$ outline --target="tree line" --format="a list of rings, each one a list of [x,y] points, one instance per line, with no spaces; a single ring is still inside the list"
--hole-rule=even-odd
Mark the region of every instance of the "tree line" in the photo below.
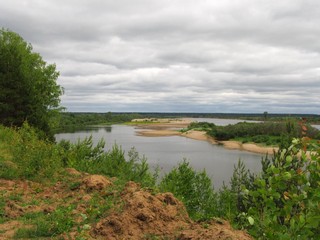
[[[189,125],[188,128],[182,131],[187,131],[193,129],[201,130],[206,131],[207,135],[214,137],[217,141],[231,140],[231,139],[240,141],[244,143],[248,142],[263,143],[267,145],[282,145],[284,146],[289,145],[293,138],[299,138],[307,136],[313,139],[320,139],[320,131],[312,126],[304,120],[286,119],[285,121],[275,122],[270,121],[254,123],[250,122],[241,122],[236,124],[224,126],[217,126],[213,123],[201,122],[194,122]]]

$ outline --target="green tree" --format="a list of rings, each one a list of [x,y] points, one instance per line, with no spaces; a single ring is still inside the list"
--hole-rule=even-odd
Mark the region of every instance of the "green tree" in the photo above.
[[[263,113],[264,117],[265,122],[266,121],[268,117],[268,112],[266,111]]]
[[[174,168],[167,174],[164,177],[160,183],[159,187],[161,191],[167,191],[171,192],[179,199],[184,203],[186,207],[190,217],[196,220],[204,220],[209,219],[217,214],[217,202],[216,200],[217,196],[214,191],[211,181],[204,169],[202,172],[198,172],[193,169],[185,159],[184,161]]]
[[[61,108],[60,105],[60,97],[63,93],[63,89],[56,82],[59,75],[54,64],[47,64],[38,53],[34,53],[32,45],[24,41],[24,39],[16,33],[2,28],[0,31],[0,123],[9,126],[21,126],[25,120],[31,125],[43,131],[47,134],[50,134],[50,130],[54,122],[55,117]]]

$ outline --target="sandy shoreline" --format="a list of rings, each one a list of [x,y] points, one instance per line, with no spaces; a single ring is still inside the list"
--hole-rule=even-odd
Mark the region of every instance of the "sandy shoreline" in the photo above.
[[[141,130],[136,131],[136,134],[140,136],[152,137],[175,136],[180,136],[202,141],[207,141],[213,144],[223,144],[225,148],[230,149],[234,149],[252,152],[262,154],[271,154],[279,149],[276,147],[272,147],[260,146],[256,144],[252,143],[243,143],[235,141],[217,141],[213,138],[209,136],[203,131],[199,131],[191,130],[183,133],[177,130],[187,127],[191,122],[186,119],[174,120],[162,120],[162,122],[149,124],[141,124],[137,123],[136,128]]]

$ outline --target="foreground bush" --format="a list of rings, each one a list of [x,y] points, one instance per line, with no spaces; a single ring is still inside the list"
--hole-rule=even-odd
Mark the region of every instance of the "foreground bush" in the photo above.
[[[93,145],[92,136],[74,144],[67,141],[62,141],[58,144],[64,149],[63,160],[65,166],[76,168],[77,170],[87,172],[93,174],[101,174],[113,177],[117,177],[124,181],[133,181],[141,183],[144,186],[154,186],[156,182],[157,174],[151,175],[149,167],[144,157],[140,157],[134,148],[128,152],[128,156],[126,159],[125,153],[119,145],[115,144],[109,151],[105,152],[104,147],[105,143],[101,141],[95,146]]]
[[[162,180],[159,186],[161,191],[167,191],[171,192],[184,203],[191,218],[196,219],[208,219],[216,215],[216,195],[214,192],[212,184],[210,179],[207,175],[205,171],[197,172],[190,167],[188,162],[184,161],[178,165],[179,166],[171,170]]]
[[[36,130],[25,123],[21,128],[15,129],[4,127],[0,125],[0,178],[13,179],[25,179],[37,181],[48,180],[54,180],[56,175],[65,167],[72,167],[78,170],[94,174],[100,174],[112,177],[117,177],[123,182],[131,180],[142,183],[143,186],[154,186],[156,181],[157,175],[152,175],[149,170],[149,166],[144,157],[140,157],[138,153],[133,149],[129,152],[126,158],[125,153],[117,144],[110,150],[105,153],[103,140],[94,147],[91,137],[73,144],[67,141],[63,141],[58,144],[54,144],[41,138]]]
[[[244,196],[243,203],[245,209],[240,216],[248,220],[244,222],[243,227],[247,228],[251,234],[259,239],[320,239],[320,210],[319,206],[320,202],[320,150],[319,143],[313,144],[306,139],[299,140],[295,139],[290,147],[282,149],[270,160],[268,158],[263,161],[263,172],[253,180],[252,186],[243,189],[242,194]],[[312,148],[312,152],[305,152],[306,148]]]
[[[0,177],[12,179],[16,178],[34,180],[53,178],[62,167],[62,162],[60,158],[59,147],[45,140],[39,138],[37,131],[26,123],[24,123],[22,127],[17,130],[12,129],[1,126],[0,129],[2,135],[0,145],[3,149],[4,153],[0,158]]]

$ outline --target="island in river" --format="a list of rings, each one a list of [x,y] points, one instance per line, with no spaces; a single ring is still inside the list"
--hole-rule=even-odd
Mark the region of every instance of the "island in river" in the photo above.
[[[193,121],[188,118],[181,118],[177,119],[136,119],[132,120],[131,124],[135,125],[139,129],[136,133],[137,135],[149,137],[174,136],[178,136],[185,137],[197,140],[207,141],[213,144],[222,144],[225,148],[230,149],[235,149],[264,154],[272,154],[279,149],[277,147],[263,146],[253,143],[243,143],[236,141],[228,140],[230,141],[217,141],[212,137],[207,135],[205,131],[190,130],[185,132],[180,131],[181,129],[189,127],[187,126]]]

